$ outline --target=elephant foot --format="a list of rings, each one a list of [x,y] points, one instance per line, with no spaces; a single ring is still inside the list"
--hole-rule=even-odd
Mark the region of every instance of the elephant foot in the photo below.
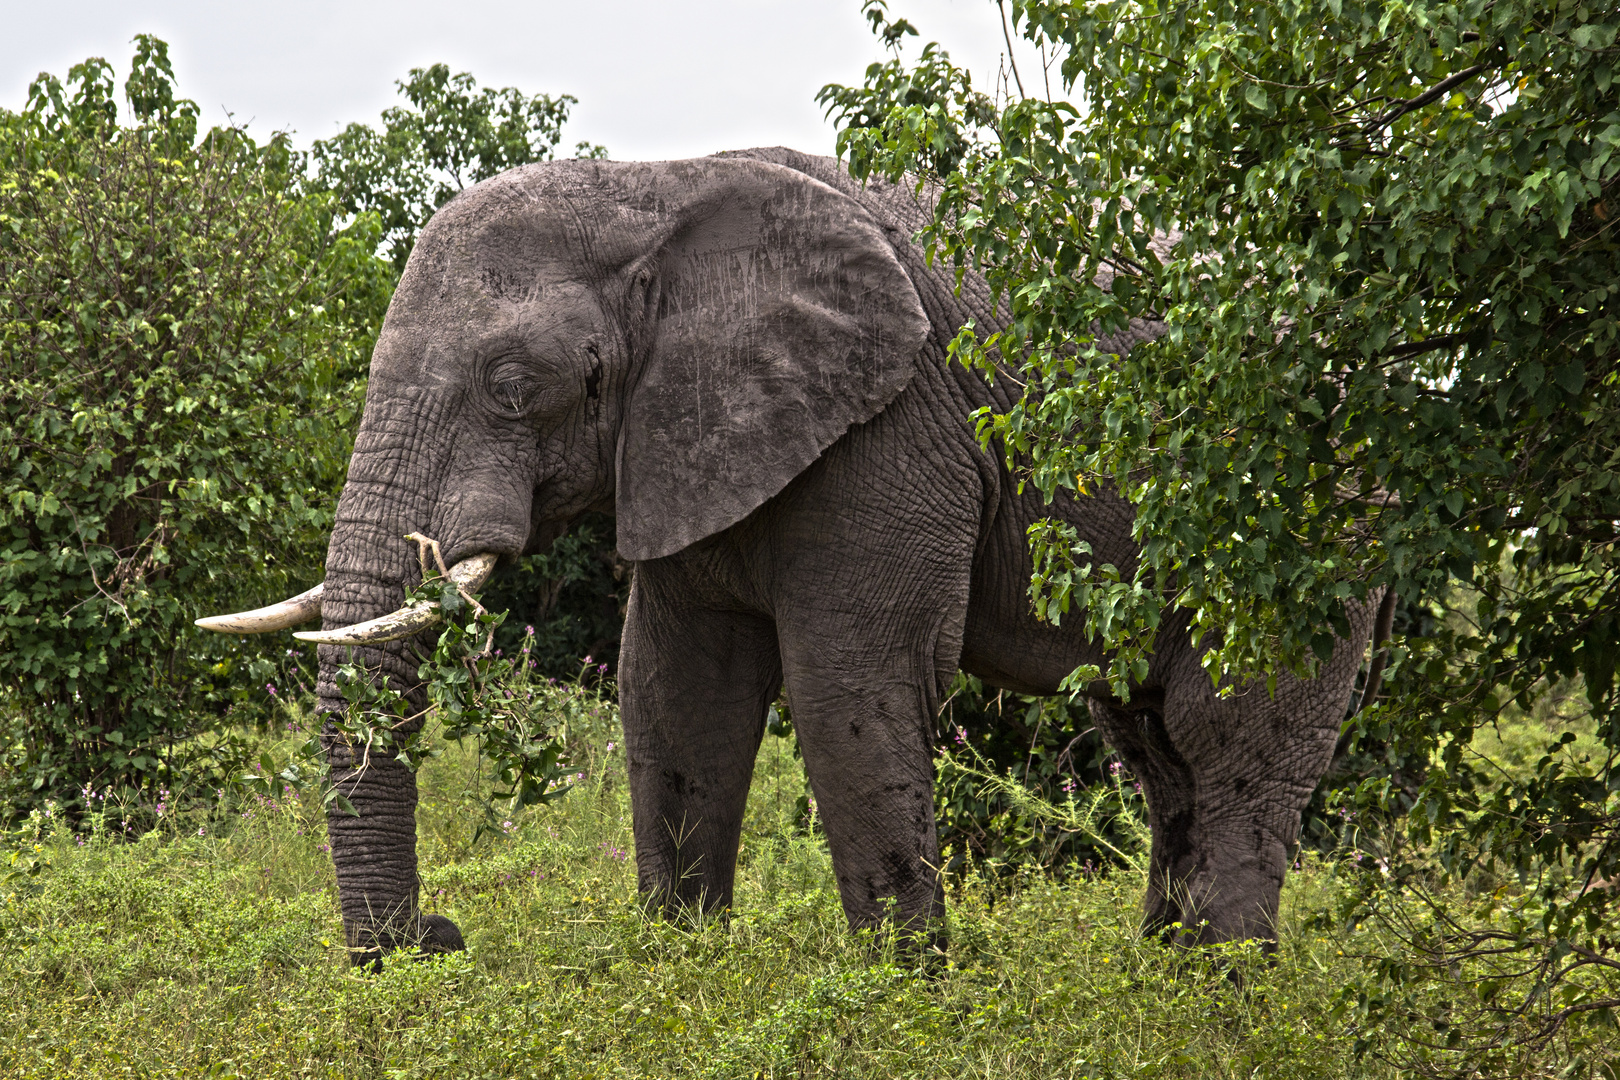
[[[423,956],[462,951],[466,948],[462,934],[456,924],[445,916],[434,914],[426,914],[418,916],[418,927],[420,938],[417,944],[417,953]]]
[[[366,969],[373,973],[381,972],[384,954],[401,949],[412,949],[417,958],[462,951],[466,948],[462,934],[456,924],[445,916],[434,914],[419,914],[411,925],[405,928],[362,931],[351,936],[364,944],[351,946],[349,951],[351,966]]]

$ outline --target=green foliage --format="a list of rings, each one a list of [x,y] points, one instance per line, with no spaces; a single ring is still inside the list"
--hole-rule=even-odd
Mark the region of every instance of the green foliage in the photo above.
[[[333,138],[312,143],[315,183],[334,192],[348,213],[375,213],[381,218],[389,254],[397,271],[402,271],[418,233],[435,210],[467,186],[519,165],[550,160],[576,98],[570,95],[524,94],[516,88],[480,88],[470,73],[451,74],[447,64],[412,69],[408,78],[395,84],[412,107],[395,106],[383,111],[380,130],[354,122]],[[576,157],[603,158],[607,150],[583,141],[576,146]]]
[[[425,581],[407,593],[405,607],[432,606],[440,612],[443,626],[431,653],[423,656],[416,676],[427,689],[427,710],[413,713],[406,695],[353,659],[337,668],[336,681],[346,705],[342,712],[325,714],[315,725],[293,697],[284,707],[294,721],[288,728],[309,733],[284,762],[267,753],[260,756],[252,771],[234,777],[235,787],[268,797],[283,785],[291,790],[319,789],[323,805],[354,815],[355,809],[329,773],[326,746],[333,739],[347,744],[350,760],[363,771],[381,754],[415,772],[445,752],[446,744],[467,745],[484,766],[490,783],[483,795],[480,832],[494,828],[501,818],[497,803],[508,814],[563,797],[581,768],[593,767],[591,746],[603,743],[603,732],[618,725],[611,684],[605,680],[606,665],[580,665],[570,683],[543,675],[535,651],[534,627],[527,627],[515,650],[496,649],[494,644],[509,613],[490,611],[448,577],[441,562],[436,571],[425,563],[429,551],[437,558],[437,544],[422,540]],[[300,687],[308,688],[301,667],[294,667]]]
[[[971,128],[994,124],[996,113],[991,98],[973,90],[970,73],[953,65],[948,54],[930,41],[915,64],[908,67],[899,56],[904,37],[917,35],[916,28],[905,19],[888,22],[886,0],[865,0],[863,10],[874,32],[895,55],[890,61],[869,65],[861,89],[829,84],[819,91],[815,100],[831,115],[836,114],[842,130],[879,130],[903,144],[914,169],[926,174],[945,175],[954,171],[968,152]],[[891,118],[904,116],[903,122],[890,127]]]
[[[370,215],[335,231],[331,199],[300,195],[284,139],[258,146],[239,129],[215,129],[197,140],[197,106],[177,97],[164,44],[143,35],[124,89],[134,123],[118,124],[111,68],[99,59],[75,66],[65,82],[42,75],[21,114],[0,113],[0,659],[0,797],[13,806],[74,795],[82,786],[168,784],[190,769],[209,787],[221,765],[174,760],[172,745],[237,706],[252,706],[273,667],[274,642],[241,642],[203,633],[189,625],[198,615],[260,604],[264,595],[297,590],[316,577],[358,407],[364,362],[392,283],[373,254],[379,234]]]
[[[1610,26],[1586,7],[1546,13],[1499,4],[1450,9],[1275,5],[1168,10],[1013,3],[1027,36],[1066,52],[1065,78],[1086,74],[1087,119],[1065,102],[1013,101],[965,167],[948,179],[930,242],[956,263],[978,262],[1004,296],[1013,324],[1000,339],[962,337],[964,359],[1029,354],[1025,366],[1036,379],[1020,408],[983,421],[1044,491],[1111,479],[1137,503],[1144,555],[1127,594],[1104,588],[1088,614],[1124,645],[1113,676],[1124,683],[1164,599],[1193,608],[1200,628],[1223,636],[1211,663],[1239,673],[1305,663],[1343,623],[1342,601],[1386,580],[1415,595],[1491,560],[1491,547],[1530,528],[1602,547],[1612,515],[1605,422],[1615,337],[1607,291],[1616,259],[1605,193],[1619,171]],[[904,105],[881,128],[849,127],[839,136],[858,173],[922,165],[906,127],[969,126],[974,118]],[[1167,336],[1121,362],[1090,348],[1090,329],[1111,330],[1135,315],[1165,320]],[[1042,547],[1064,562],[1059,534]]]
[[[1083,700],[1029,697],[986,688],[979,679],[959,673],[940,715],[939,753],[935,760],[935,804],[938,835],[950,872],[970,864],[997,875],[1037,869],[1062,875],[1127,864],[1144,845],[1137,831],[1140,789],[1101,740]]]
[[[616,555],[614,522],[608,515],[593,513],[584,516],[545,553],[520,557],[498,568],[481,595],[489,609],[507,612],[508,618],[496,631],[495,646],[507,653],[526,648],[540,675],[560,679],[577,677],[582,665],[607,666],[605,674],[616,670],[623,620],[631,579],[630,566]]]
[[[964,330],[954,354],[992,374],[1016,368],[1028,391],[1011,411],[978,419],[1023,478],[1047,493],[1111,483],[1136,504],[1137,566],[1096,566],[1058,524],[1034,529],[1037,609],[1054,622],[1073,613],[1116,649],[1106,674],[1121,695],[1141,673],[1166,605],[1189,608],[1213,677],[1308,672],[1346,625],[1346,607],[1381,585],[1442,613],[1435,635],[1395,648],[1396,699],[1357,717],[1357,728],[1408,761],[1439,752],[1423,783],[1400,791],[1382,774],[1361,785],[1365,808],[1412,805],[1407,837],[1381,840],[1391,889],[1434,876],[1508,883],[1512,916],[1501,940],[1435,931],[1435,971],[1500,948],[1523,959],[1518,999],[1479,981],[1475,1004],[1500,1023],[1500,1039],[1553,1038],[1573,1012],[1526,1036],[1522,1005],[1560,984],[1571,949],[1612,961],[1613,889],[1589,886],[1620,879],[1620,721],[1614,675],[1620,652],[1620,601],[1614,552],[1620,509],[1620,238],[1619,12],[1579,2],[1347,3],[1337,0],[1065,3],[1011,0],[1014,26],[1061,63],[1065,86],[1084,101],[1009,100],[991,126],[949,103],[893,104],[889,75],[838,99],[841,147],[858,175],[928,170],[928,147],[955,140],[969,149],[943,185],[928,242],[939,259],[984,270],[1011,320],[1000,335]],[[1526,777],[1478,767],[1468,750],[1475,728],[1560,687],[1578,687],[1603,751],[1582,762],[1552,748]],[[1164,335],[1120,358],[1096,346],[1133,317],[1158,321]],[[1477,1026],[1456,1031],[1456,1068],[1489,1067],[1494,1039]],[[1423,981],[1427,967],[1392,962],[1378,978]],[[889,108],[875,126],[862,103]]]
[[[548,802],[567,793],[568,741],[597,731],[602,713],[610,708],[600,689],[563,685],[537,674],[537,661],[531,660],[532,634],[527,636],[521,649],[509,656],[495,653],[492,642],[507,613],[492,614],[458,591],[452,582],[430,579],[422,588],[435,592],[446,622],[431,656],[422,663],[417,676],[427,685],[431,716],[443,738],[458,743],[470,739],[488,765],[493,782],[485,815],[493,820],[493,800],[508,800],[511,811]],[[351,670],[349,679],[340,675],[346,699],[359,701],[358,692],[372,689],[364,672]],[[398,703],[387,703],[375,714],[398,724]],[[399,759],[410,768],[418,764],[406,748],[400,750]]]

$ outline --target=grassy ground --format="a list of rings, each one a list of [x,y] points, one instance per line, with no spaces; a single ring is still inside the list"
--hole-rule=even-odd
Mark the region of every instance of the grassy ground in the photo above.
[[[253,801],[224,822],[178,821],[131,844],[46,835],[33,855],[51,864],[29,883],[8,885],[0,923],[0,1075],[11,1077],[118,1076],[557,1077],[1358,1077],[1396,1074],[1351,1052],[1356,1032],[1335,1006],[1357,967],[1342,955],[1347,945],[1304,928],[1335,886],[1325,869],[1291,875],[1277,961],[1234,947],[1222,962],[1242,972],[1242,990],[1223,972],[1136,936],[1140,878],[1126,871],[1059,884],[1035,876],[991,889],[970,879],[951,890],[949,963],[929,978],[905,970],[884,941],[847,932],[823,845],[792,828],[802,778],[784,740],[769,738],[762,753],[747,820],[735,916],[695,928],[649,920],[639,915],[623,765],[612,760],[561,802],[529,812],[475,844],[471,762],[453,753],[428,765],[420,814],[425,906],[456,919],[468,937],[468,953],[427,961],[396,958],[377,976],[351,972],[343,954],[331,867],[314,800]]]

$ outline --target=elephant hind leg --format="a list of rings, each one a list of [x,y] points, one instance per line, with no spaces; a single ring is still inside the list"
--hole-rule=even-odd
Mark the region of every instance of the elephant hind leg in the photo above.
[[[670,567],[645,562],[638,567],[625,629],[619,677],[640,889],[649,903],[669,914],[723,910],[732,904],[735,867],[755,756],[762,737],[766,712],[781,687],[781,670],[774,625],[758,615],[685,605],[682,583]]]
[[[1162,714],[1158,708],[1121,709],[1094,700],[1089,703],[1092,720],[1144,788],[1152,840],[1147,888],[1144,898],[1143,933],[1174,937],[1180,928],[1195,924],[1200,898],[1189,891],[1196,874],[1200,841],[1197,807],[1197,778],[1166,735]]]
[[[1128,712],[1099,704],[1092,709],[1101,729],[1143,783],[1154,840],[1146,903],[1146,928],[1186,944],[1242,939],[1274,940],[1282,885],[1304,808],[1331,756],[1349,684],[1340,672],[1332,682],[1280,679],[1275,697],[1258,685],[1221,699],[1200,672],[1167,688],[1162,708]]]

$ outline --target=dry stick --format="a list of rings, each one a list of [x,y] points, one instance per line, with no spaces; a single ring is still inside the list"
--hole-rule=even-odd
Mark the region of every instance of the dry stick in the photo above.
[[[463,600],[481,616],[488,615],[487,611],[467,589],[450,577],[438,542],[419,533],[415,532],[405,535],[405,539],[414,541],[418,544],[421,569],[424,582],[430,577],[426,554],[431,550],[440,577],[452,581]],[[484,647],[472,660],[491,655],[495,628],[491,626],[488,633]]]
[[[1387,661],[1388,650],[1383,647],[1391,632],[1396,598],[1395,589],[1387,586],[1375,617],[1372,645],[1373,652],[1363,693],[1352,716],[1358,715],[1372,703],[1381,688],[1382,674]],[[1356,732],[1353,727],[1341,734],[1335,746],[1332,759],[1335,763],[1347,752]]]
[[[1382,674],[1387,661],[1388,650],[1382,647],[1391,634],[1396,597],[1393,587],[1387,587],[1376,616],[1373,634],[1374,655],[1371,661],[1363,695],[1357,707],[1357,713],[1367,708],[1376,697],[1381,687]]]
[[[435,575],[451,581],[450,574],[447,568],[438,542],[419,533],[412,532],[403,538],[417,542],[419,549],[419,560],[424,581]],[[457,590],[463,599],[480,614],[487,614],[486,610],[466,588],[456,583]],[[431,574],[427,561],[427,554],[431,550],[438,571],[437,575]]]
[[[1008,62],[1019,90],[1021,99],[1027,97],[1016,65],[1004,5],[1004,0],[997,0],[997,4],[1007,49]]]

